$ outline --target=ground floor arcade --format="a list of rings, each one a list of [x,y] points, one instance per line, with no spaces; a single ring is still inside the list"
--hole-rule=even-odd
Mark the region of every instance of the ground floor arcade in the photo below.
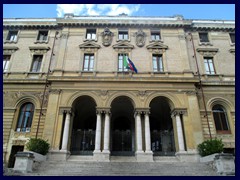
[[[151,100],[148,107],[141,108],[137,107],[135,103],[131,97],[125,96],[118,96],[112,100],[109,107],[98,107],[93,97],[84,95],[86,96],[78,96],[73,102],[71,108],[62,111],[62,132],[60,138],[59,150],[58,154],[64,154],[64,158],[70,155],[85,155],[92,156],[97,160],[107,160],[108,162],[110,156],[135,156],[140,161],[152,161],[154,156],[174,156],[177,154],[187,154],[187,146],[185,136],[183,119],[187,112],[187,108],[174,108],[173,104],[167,97],[161,96],[157,96]]]

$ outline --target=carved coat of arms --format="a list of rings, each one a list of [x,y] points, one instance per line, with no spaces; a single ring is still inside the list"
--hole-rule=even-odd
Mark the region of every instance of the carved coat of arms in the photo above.
[[[109,30],[110,29],[106,27],[104,30],[105,31],[101,33],[102,37],[102,43],[104,46],[108,46],[111,45],[112,41],[113,33]]]
[[[139,47],[143,47],[145,44],[145,40],[146,34],[140,29],[141,30],[137,30],[139,31],[135,33],[136,39],[136,45]]]

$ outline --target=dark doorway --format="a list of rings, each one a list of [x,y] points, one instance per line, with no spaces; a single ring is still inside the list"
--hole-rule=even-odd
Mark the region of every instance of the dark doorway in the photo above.
[[[73,105],[74,116],[72,129],[71,144],[71,154],[74,155],[92,155],[95,148],[95,139],[96,119],[96,104],[94,100],[91,97],[87,96],[82,96],[75,100],[74,104]]]
[[[16,145],[12,146],[10,157],[9,156],[8,168],[13,168],[15,163],[16,157],[15,159],[15,154],[16,156],[17,152],[22,152],[24,150],[24,146],[14,146]]]
[[[127,97],[122,96],[117,98],[112,102],[111,107],[112,116],[111,121],[111,151],[111,155],[128,156],[133,156],[134,154],[134,109],[131,100]]]
[[[169,106],[169,104],[166,98],[164,97],[156,97],[151,101],[150,106],[151,113],[150,116],[150,120],[151,140],[151,150],[153,151],[153,155],[158,156],[170,156],[175,155],[175,148],[174,137],[172,121],[170,114],[171,110]]]

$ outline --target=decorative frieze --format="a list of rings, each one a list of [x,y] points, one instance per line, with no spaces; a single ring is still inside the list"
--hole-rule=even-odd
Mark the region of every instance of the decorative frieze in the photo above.
[[[8,47],[3,47],[3,53],[4,55],[9,54],[11,55],[12,54],[18,50],[20,48],[13,46],[6,46]]]
[[[197,49],[197,53],[198,51],[201,55],[206,56],[212,56],[216,55],[217,51],[218,53],[218,48],[197,48],[196,51]]]
[[[16,101],[20,98],[26,96],[26,97],[29,96],[34,96],[38,98],[40,102],[41,101],[42,103],[43,93],[44,92],[23,92],[19,91],[15,92],[11,92],[5,91],[4,93],[3,91],[4,103],[4,107],[10,107],[15,106]],[[43,107],[47,107],[48,99],[48,95],[50,94],[46,91],[43,103]]]
[[[120,42],[112,46],[114,50],[115,49],[117,52],[122,53],[127,53],[131,52],[131,50],[135,47],[127,42],[123,41]]]
[[[93,53],[96,52],[100,47],[101,49],[101,46],[95,43],[91,42],[85,42],[87,43],[80,44],[79,47],[81,49],[85,52]]]
[[[167,51],[165,50],[168,49],[168,46],[163,44],[164,43],[159,42],[155,42],[153,43],[152,43],[146,46],[147,49],[151,52],[157,54],[162,54]]]
[[[40,46],[30,46],[29,49],[30,50],[32,54],[43,54],[47,53],[48,50],[50,50],[50,47]]]

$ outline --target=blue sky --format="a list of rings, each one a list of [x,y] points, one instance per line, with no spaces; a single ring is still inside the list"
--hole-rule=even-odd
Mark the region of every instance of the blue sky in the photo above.
[[[3,18],[48,18],[63,17],[63,13],[73,13],[76,15],[117,15],[121,13],[125,13],[131,16],[165,16],[182,15],[186,19],[207,19],[230,20],[235,20],[235,4],[3,4]]]

